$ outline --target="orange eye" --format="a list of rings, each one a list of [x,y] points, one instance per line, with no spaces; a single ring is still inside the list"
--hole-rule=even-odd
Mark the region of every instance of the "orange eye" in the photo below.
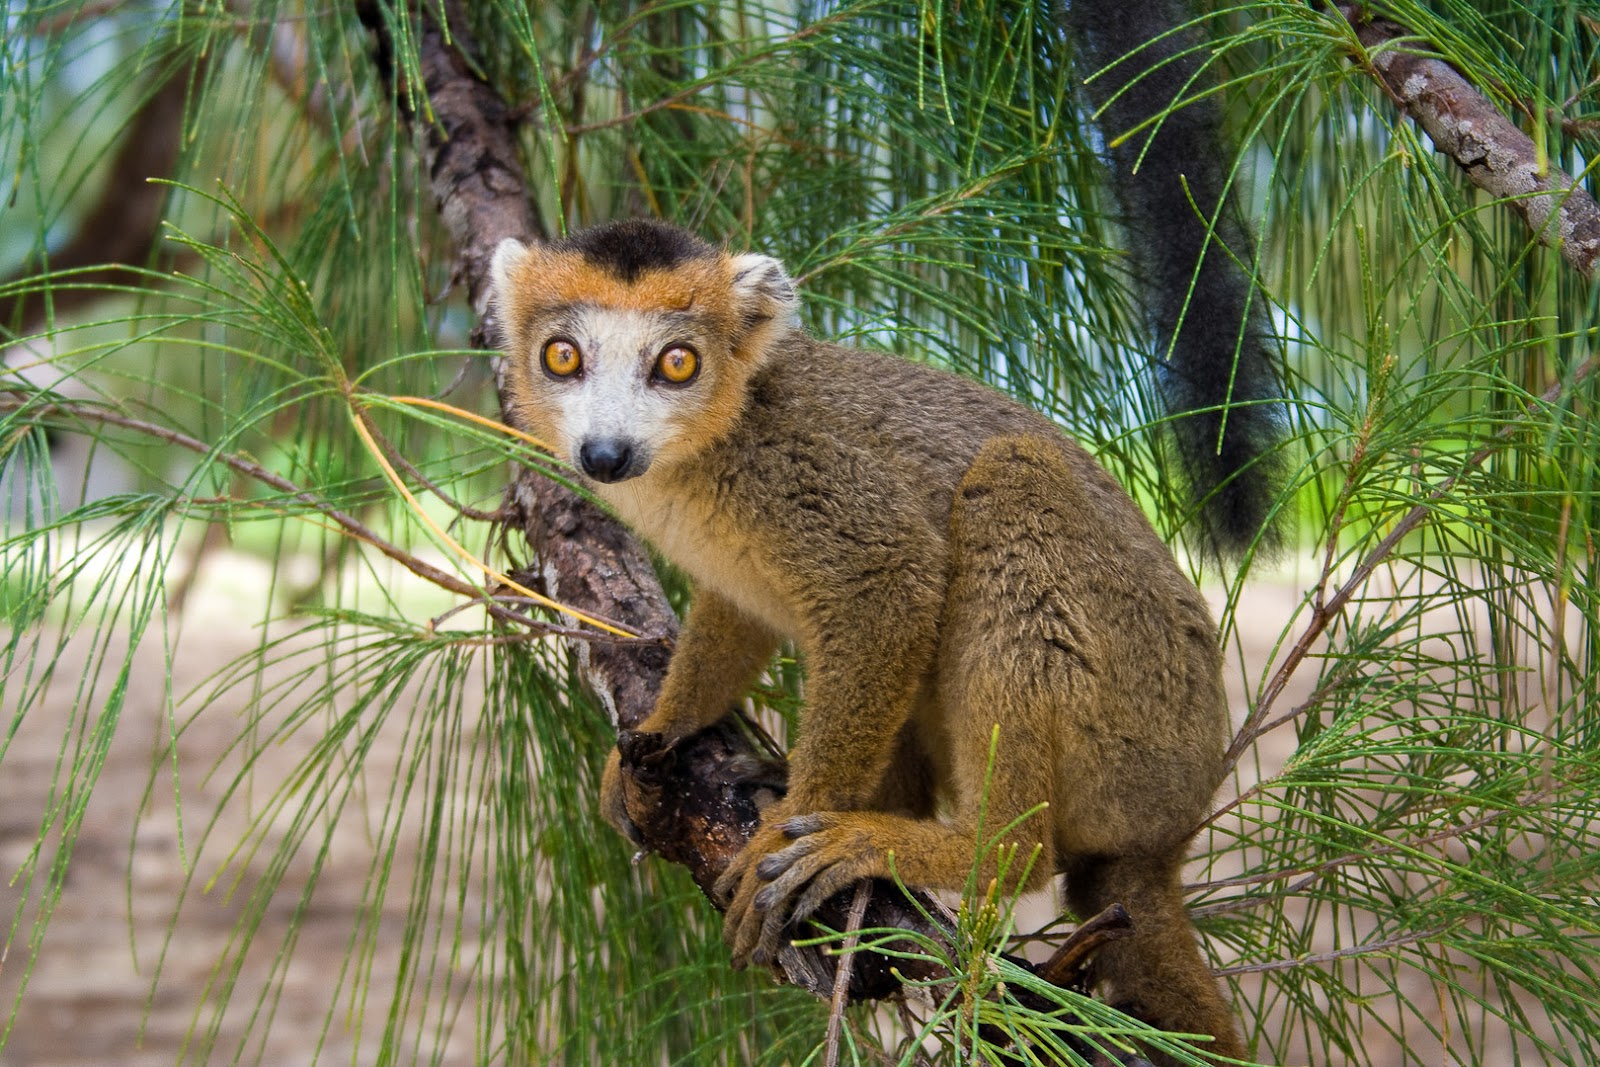
[[[577,347],[569,341],[557,339],[547,343],[543,352],[543,366],[546,373],[554,378],[568,378],[574,376],[581,368],[582,362],[580,353]]]
[[[699,361],[695,350],[684,345],[673,345],[664,350],[658,357],[655,368],[655,374],[660,380],[673,385],[685,385],[697,376],[699,369]]]

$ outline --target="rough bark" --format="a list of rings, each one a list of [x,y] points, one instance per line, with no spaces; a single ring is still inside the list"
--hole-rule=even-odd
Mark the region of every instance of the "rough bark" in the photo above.
[[[1522,216],[1542,244],[1558,247],[1563,258],[1586,279],[1593,279],[1600,254],[1600,207],[1570,175],[1546,161],[1542,165],[1534,142],[1498,110],[1452,65],[1390,44],[1416,36],[1397,23],[1370,17],[1359,4],[1339,4],[1336,9],[1351,25],[1365,50],[1365,65],[1399,107],[1427,133],[1437,150],[1453,159],[1474,184],[1504,201]]]

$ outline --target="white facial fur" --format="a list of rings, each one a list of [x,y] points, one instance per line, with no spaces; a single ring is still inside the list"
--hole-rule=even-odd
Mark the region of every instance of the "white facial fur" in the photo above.
[[[533,387],[542,393],[544,413],[554,416],[549,431],[564,458],[582,470],[579,452],[585,442],[626,441],[636,454],[629,476],[643,474],[657,459],[669,459],[681,431],[691,424],[698,406],[695,396],[709,384],[703,351],[707,341],[661,313],[590,307],[576,308],[550,330],[550,337],[562,337],[578,346],[583,370],[571,379],[552,379],[543,371],[543,349],[549,338],[531,338],[530,375]],[[656,379],[653,373],[660,352],[676,344],[685,344],[701,354],[701,375],[687,385],[672,385]]]

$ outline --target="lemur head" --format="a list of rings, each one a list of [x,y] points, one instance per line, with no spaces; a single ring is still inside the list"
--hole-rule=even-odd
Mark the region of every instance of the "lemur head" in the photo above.
[[[510,238],[499,245],[492,261],[493,299],[505,333],[508,416],[546,441],[588,478],[604,483],[618,482],[691,455],[725,435],[744,408],[749,379],[791,319],[797,302],[790,279],[779,261],[757,254],[730,255],[681,230],[656,222],[638,220],[604,224],[553,243],[526,245]]]

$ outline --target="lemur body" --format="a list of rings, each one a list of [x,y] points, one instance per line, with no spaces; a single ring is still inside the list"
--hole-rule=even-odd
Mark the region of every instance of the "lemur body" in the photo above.
[[[1084,917],[1118,901],[1133,914],[1137,935],[1104,948],[1096,966],[1115,999],[1161,1027],[1215,1035],[1217,1054],[1243,1055],[1226,1006],[1201,957],[1180,896],[1179,867],[1220,779],[1228,723],[1216,633],[1205,604],[1135,504],[1087,453],[1041,416],[987,388],[939,371],[817,340],[793,324],[795,296],[783,266],[762,255],[728,255],[672,227],[634,221],[600,227],[550,245],[503,244],[494,258],[495,300],[507,335],[506,398],[509,417],[547,440],[622,517],[695,580],[695,596],[655,712],[640,728],[679,740],[709,725],[740,698],[784,638],[794,641],[808,664],[806,696],[785,795],[718,887],[728,900],[726,930],[737,961],[774,959],[786,926],[855,880],[895,872],[909,884],[959,891],[967,882],[979,838],[1020,819],[1007,840],[1041,852],[1030,885],[1062,872],[1067,900]],[[602,796],[608,819],[629,831],[613,756]],[[991,730],[1000,740],[984,809]]]

